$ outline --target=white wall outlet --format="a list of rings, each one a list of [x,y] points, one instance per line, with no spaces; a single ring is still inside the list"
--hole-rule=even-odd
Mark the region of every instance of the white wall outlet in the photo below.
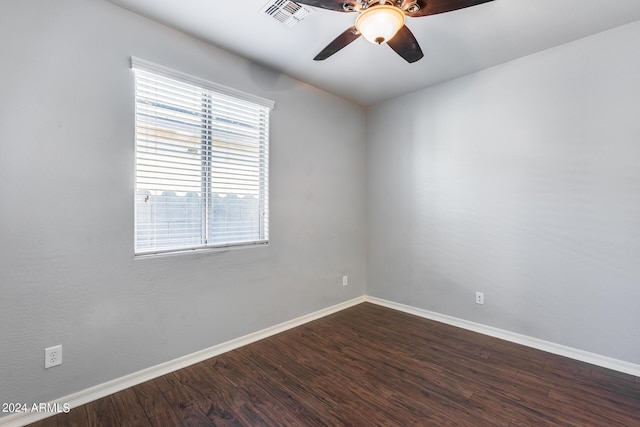
[[[342,278],[342,286],[348,286],[348,276],[346,275],[345,274]]]
[[[51,347],[45,349],[45,369],[60,365],[62,364],[62,344],[57,346]]]
[[[480,292],[476,292],[476,295],[475,300],[476,304],[484,304],[484,293]]]

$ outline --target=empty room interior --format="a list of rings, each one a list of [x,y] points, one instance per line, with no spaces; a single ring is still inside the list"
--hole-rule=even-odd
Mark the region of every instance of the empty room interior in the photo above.
[[[640,426],[640,3],[635,0],[388,0],[229,1],[211,0],[1,0],[0,19],[0,426],[162,426],[291,425]],[[396,24],[392,33],[370,36],[373,23]]]

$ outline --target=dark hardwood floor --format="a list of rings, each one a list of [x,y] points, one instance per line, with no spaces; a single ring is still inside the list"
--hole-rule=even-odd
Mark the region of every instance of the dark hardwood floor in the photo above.
[[[37,423],[33,426],[364,426],[640,426],[640,379],[634,377],[377,306],[365,303],[131,388]]]

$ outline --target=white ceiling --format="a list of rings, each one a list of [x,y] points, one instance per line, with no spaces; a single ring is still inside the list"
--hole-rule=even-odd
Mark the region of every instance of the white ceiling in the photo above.
[[[339,34],[354,24],[356,14],[331,11],[309,7],[314,12],[292,28],[287,28],[274,19],[259,13],[268,0],[108,0],[114,3],[229,51],[236,53],[330,92],[364,105],[413,91],[521,57],[640,19],[640,0],[499,0],[444,14],[417,18],[407,18],[407,24],[420,44],[426,57],[413,64],[407,63],[387,46],[374,45],[361,38],[326,60],[317,63],[312,58]]]

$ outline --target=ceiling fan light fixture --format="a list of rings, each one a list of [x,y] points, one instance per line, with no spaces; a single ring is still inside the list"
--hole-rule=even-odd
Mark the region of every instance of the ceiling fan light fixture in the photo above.
[[[367,8],[360,13],[356,20],[355,26],[360,33],[369,41],[376,44],[386,43],[405,25],[405,16],[403,12],[400,8],[393,6],[384,4]]]

